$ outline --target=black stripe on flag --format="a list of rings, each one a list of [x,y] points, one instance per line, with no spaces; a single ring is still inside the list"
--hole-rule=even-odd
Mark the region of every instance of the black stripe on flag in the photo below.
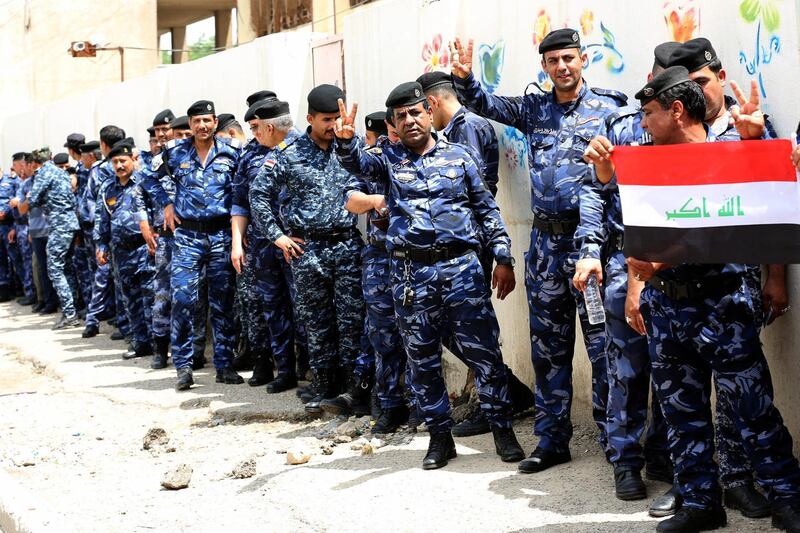
[[[644,260],[671,264],[692,263],[792,264],[800,262],[800,225],[792,224],[767,224],[683,229],[657,227],[625,226],[624,241],[624,253],[626,257],[633,257]]]

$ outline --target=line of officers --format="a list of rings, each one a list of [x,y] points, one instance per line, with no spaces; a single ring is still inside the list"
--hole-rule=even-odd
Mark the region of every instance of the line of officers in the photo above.
[[[760,328],[789,310],[782,264],[765,270],[739,265],[661,265],[623,256],[624,230],[611,156],[614,146],[757,139],[776,136],[760,108],[755,84],[749,96],[731,82],[735,99],[725,96],[726,74],[710,41],[702,38],[656,46],[653,67],[634,107],[621,92],[592,87],[581,77],[586,61],[577,31],[562,28],[547,35],[538,48],[553,90],[510,98],[489,93],[474,77],[472,43],[452,42],[452,74],[434,72],[397,86],[386,99],[386,111],[366,116],[366,137],[356,135],[357,104],[348,109],[341,89],[321,84],[308,94],[308,127],[302,132],[293,124],[288,105],[266,90],[250,96],[245,119],[254,138],[247,143],[240,124],[231,115],[217,115],[212,101],[199,100],[178,120],[167,109],[154,117],[150,151],[139,153],[120,127],[102,128],[99,142],[67,146],[83,159],[77,173],[77,205],[69,179],[42,150],[23,156],[20,191],[9,204],[19,241],[19,224],[41,208],[48,223],[47,269],[63,312],[58,328],[78,324],[67,260],[78,235],[93,274],[87,303],[85,336],[97,335],[97,320],[112,316],[110,301],[116,300],[117,326],[131,337],[127,358],[154,354],[152,367],[164,368],[170,346],[179,391],[194,385],[192,369],[202,365],[203,325],[210,316],[217,383],[241,384],[236,361],[252,358],[254,384],[267,383],[268,393],[296,388],[306,353],[313,380],[297,392],[310,413],[363,414],[375,409],[375,433],[393,432],[417,413],[431,433],[423,469],[441,468],[457,455],[453,436],[492,432],[498,456],[530,474],[570,461],[572,372],[577,315],[592,368],[592,399],[599,444],[612,467],[617,498],[639,500],[648,495],[641,474],[672,486],[650,506],[651,515],[672,517],[657,524],[658,531],[699,531],[725,526],[725,506],[752,518],[771,515],[774,527],[800,532],[800,468],[792,453],[792,440],[773,402],[770,376],[759,338]],[[535,383],[535,396],[503,363],[491,293],[501,302],[517,284],[510,240],[494,196],[498,187],[498,144],[488,119],[519,129],[528,141],[533,225],[524,267]],[[440,362],[444,345],[473,371],[481,410],[454,428]],[[603,282],[607,323],[590,326],[581,292],[591,274]],[[537,446],[527,459],[512,429],[512,416],[534,404]],[[368,214],[366,242],[356,227],[358,214]],[[712,380],[718,396],[716,421],[712,423],[710,398]],[[87,196],[93,205],[92,218],[81,215]],[[235,357],[238,335],[245,346]]]

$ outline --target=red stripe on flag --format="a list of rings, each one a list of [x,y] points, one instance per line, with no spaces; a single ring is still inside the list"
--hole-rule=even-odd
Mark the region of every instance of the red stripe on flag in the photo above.
[[[750,182],[797,182],[796,170],[791,161],[792,144],[788,139],[751,141],[696,143],[650,146],[615,146],[612,157],[616,168],[617,180],[620,185],[672,186],[745,183]]]

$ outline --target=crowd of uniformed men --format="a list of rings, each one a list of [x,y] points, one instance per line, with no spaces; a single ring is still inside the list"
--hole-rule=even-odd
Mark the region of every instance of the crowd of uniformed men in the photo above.
[[[453,437],[492,432],[499,457],[530,474],[570,461],[572,370],[577,314],[592,368],[592,402],[600,445],[613,469],[617,498],[630,501],[647,497],[641,474],[673,485],[650,505],[653,516],[675,516],[658,524],[658,531],[699,531],[726,524],[725,506],[752,518],[770,516],[775,527],[800,532],[800,469],[792,451],[792,440],[774,403],[769,371],[759,339],[760,328],[789,310],[783,267],[727,264],[657,264],[623,256],[624,229],[611,154],[614,146],[767,139],[776,135],[760,108],[755,88],[749,97],[732,82],[735,99],[725,95],[726,73],[708,39],[656,46],[653,67],[633,106],[617,91],[592,87],[581,77],[585,60],[577,31],[562,28],[547,35],[538,48],[554,89],[512,98],[489,94],[472,75],[472,43],[452,42],[452,73],[434,72],[397,86],[387,97],[386,110],[366,115],[366,137],[355,135],[356,105],[347,110],[341,89],[323,84],[309,92],[306,131],[294,125],[288,104],[266,89],[249,96],[245,118],[253,137],[248,143],[240,121],[200,99],[178,118],[168,109],[154,115],[148,150],[138,150],[121,127],[106,125],[95,142],[76,132],[66,139],[67,154],[52,155],[47,147],[13,155],[12,171],[2,177],[0,293],[4,302],[23,292],[20,302],[43,314],[63,312],[54,329],[85,325],[83,337],[97,336],[102,319],[117,327],[112,337],[130,343],[125,358],[152,356],[152,369],[166,368],[170,351],[180,391],[193,386],[193,370],[204,367],[205,324],[210,323],[217,383],[242,384],[238,370],[253,369],[252,386],[265,384],[268,394],[293,389],[310,368],[311,384],[296,391],[310,413],[374,414],[373,433],[388,433],[422,418],[431,436],[423,468],[440,468],[456,455]],[[533,228],[524,267],[536,396],[503,364],[491,291],[502,301],[516,286],[510,239],[495,198],[498,186],[498,141],[488,119],[519,129],[528,140]],[[454,428],[442,370],[442,345],[454,353],[474,374],[480,409]],[[535,405],[536,448],[527,459],[512,430],[512,416]],[[589,325],[582,293],[590,275],[604,285],[606,324]],[[710,396],[712,380],[717,394],[716,421],[712,422]],[[367,214],[366,236],[357,229],[358,214]]]

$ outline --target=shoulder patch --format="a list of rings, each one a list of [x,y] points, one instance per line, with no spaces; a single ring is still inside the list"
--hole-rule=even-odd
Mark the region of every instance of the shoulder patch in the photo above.
[[[288,145],[285,141],[281,141],[278,145],[277,148],[282,151],[288,147]]]
[[[379,146],[374,146],[369,148],[365,151],[372,154],[378,155],[382,154],[382,148]]]
[[[276,164],[277,163],[275,159],[265,159],[263,165],[263,166],[269,168],[267,169],[272,169]]]
[[[591,91],[596,94],[601,96],[605,96],[614,99],[622,105],[626,105],[628,100],[628,96],[619,91],[601,88],[591,87]]]
[[[159,154],[153,157],[150,163],[150,169],[151,171],[155,171],[159,169],[163,163],[163,158],[161,153],[159,153]]]

